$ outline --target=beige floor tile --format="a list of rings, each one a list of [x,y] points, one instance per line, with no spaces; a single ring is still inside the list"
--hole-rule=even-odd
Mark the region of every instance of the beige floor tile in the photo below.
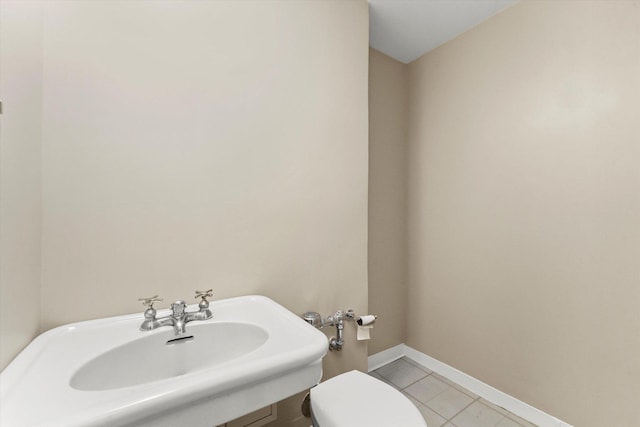
[[[476,401],[459,414],[454,417],[451,421],[453,423],[458,427],[493,427],[505,417],[502,414],[477,401]]]
[[[515,415],[515,414],[509,412],[506,416],[524,427],[537,427],[536,425]]]
[[[418,407],[422,406],[422,403],[415,399],[414,397],[403,391],[402,393],[416,406]]]
[[[474,400],[479,398],[479,396],[478,395],[459,385],[455,383],[454,383],[453,387],[454,387],[458,390],[473,398]]]
[[[406,357],[401,358],[409,363],[410,363],[419,368],[425,372],[429,374],[431,374],[433,371],[413,360],[407,357]]]
[[[495,410],[505,415],[509,413],[509,411],[486,400],[482,398],[479,401],[490,408]]]
[[[403,390],[412,396],[421,403],[425,403],[432,399],[447,389],[451,387],[447,384],[431,376],[424,378],[408,387]]]
[[[403,357],[370,373],[370,375],[402,391],[422,413],[429,427],[440,426],[445,422],[443,415],[447,418],[454,416],[444,427],[537,427],[537,426],[482,398],[454,382],[432,371],[409,358]],[[459,407],[463,402],[474,402],[458,414],[449,415],[454,409]]]
[[[400,388],[385,378],[378,374],[374,371],[375,372],[370,372],[369,375],[377,379],[390,385],[396,389],[398,390],[402,390]]]
[[[448,383],[450,385],[460,391],[475,399],[479,398],[479,396],[463,387],[456,383],[436,373],[433,373],[432,375],[444,382]]]
[[[376,370],[375,372],[400,388],[404,388],[428,375],[429,374],[412,364],[402,359],[399,359]]]
[[[443,376],[437,373],[433,372],[432,375],[433,376],[438,379],[450,385],[451,385],[455,384],[450,380]]]
[[[375,371],[371,371],[373,372],[369,372],[368,375],[369,375],[377,379],[383,380],[382,379],[384,378]]]
[[[452,387],[450,387],[424,404],[440,415],[447,419],[451,418],[466,407],[473,402],[474,399],[458,390]]]
[[[521,425],[510,419],[505,417],[497,424],[496,425],[495,427],[522,427]]]
[[[428,427],[439,427],[447,423],[447,420],[429,408],[423,405],[418,406],[418,407]]]
[[[410,395],[404,392],[403,393],[418,409],[421,413],[426,422],[428,427],[438,427],[443,425],[447,421],[429,408],[422,404]]]

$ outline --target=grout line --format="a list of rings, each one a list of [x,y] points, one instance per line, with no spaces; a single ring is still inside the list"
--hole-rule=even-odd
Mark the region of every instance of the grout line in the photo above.
[[[454,425],[452,420],[465,410],[476,402],[480,403],[487,407],[488,409],[501,415],[502,417],[499,422],[504,418],[509,418],[508,416],[486,405],[484,405],[480,396],[474,397],[472,401],[449,418],[447,418],[432,408],[425,402],[421,401],[406,391],[406,389],[430,376],[439,381],[447,385],[448,387],[432,397],[429,401],[434,399],[448,389],[451,388],[460,392],[471,398],[472,396],[457,388],[459,387],[472,393],[462,386],[450,380],[438,378],[440,375],[432,371],[427,375],[400,389],[400,391],[412,397],[421,405],[426,407],[444,419],[445,419],[445,423],[450,423]],[[426,373],[422,366],[415,362],[406,361],[417,368]],[[378,373],[376,368],[375,372],[382,377],[390,381],[389,379]],[[505,409],[510,414],[512,413]],[[401,358],[405,360],[405,357]]]
[[[452,416],[451,418],[447,419],[447,422],[451,422],[453,424],[452,420],[465,410],[474,403],[480,399],[479,397],[475,399],[463,408]]]
[[[517,416],[508,410],[490,402],[489,403],[505,410],[508,414],[505,414],[487,405],[482,402],[483,398],[475,394],[475,398],[464,392],[463,390],[473,393],[461,385],[444,377],[412,360],[405,356],[397,359],[377,368],[377,369],[370,372],[375,373],[388,381],[396,387],[399,387],[385,376],[378,372],[379,369],[392,363],[398,360],[403,360],[413,366],[425,373],[426,375],[422,377],[402,388],[398,388],[399,391],[412,397],[420,405],[426,407],[445,420],[445,424],[450,423],[455,426],[452,420],[476,402],[478,402],[485,406],[490,410],[497,413],[503,417],[498,422],[506,418],[520,425],[517,421],[509,417],[508,415]],[[430,376],[448,386],[432,397],[429,401],[434,399],[450,388],[458,391],[473,399],[470,403],[465,406],[449,418],[444,416],[432,408],[425,402],[421,401],[406,391],[406,389]],[[430,373],[425,372],[426,368]]]
[[[397,360],[403,360],[406,362],[419,369],[426,373],[428,372],[429,375],[435,372],[433,372],[433,371],[405,356],[401,357],[403,358]]]
[[[434,371],[430,371],[428,374],[424,369],[424,367],[418,366],[417,362],[410,362],[404,357],[397,359],[382,366],[373,371],[370,371],[376,373],[390,382],[395,386],[399,387],[388,378],[377,371],[381,368],[397,361],[398,360],[403,360],[413,366],[417,368],[425,374],[425,376],[420,378],[406,386],[398,390],[403,391],[408,387],[422,380],[431,375]]]
[[[429,401],[434,399],[443,393],[450,388],[457,389],[449,384],[441,380],[434,376],[433,378],[449,386],[432,397]],[[427,404],[427,402],[422,402],[414,397],[414,399],[424,406],[428,408],[432,411],[440,416],[448,422],[449,421],[446,417],[439,413],[429,406]],[[428,377],[433,375],[433,371],[432,374],[428,374],[428,375],[420,379],[400,390],[402,393],[407,388],[416,383]],[[454,415],[454,417],[456,416],[474,402],[474,401],[479,399],[479,396],[466,406],[459,412]],[[405,393],[413,397],[414,396],[407,392]],[[471,396],[466,395],[470,398]]]
[[[405,356],[423,365],[438,374],[456,383],[491,403],[508,411],[510,415],[520,418],[532,425],[542,427],[572,427],[571,425],[553,416],[487,384],[457,369],[412,348],[402,343],[401,350]],[[519,422],[508,416],[513,421]]]
[[[429,376],[431,376],[431,374],[427,374],[426,376],[419,379],[408,385],[401,390],[402,391],[403,391],[407,388],[410,387],[420,381],[423,380]]]
[[[433,376],[434,379],[447,385],[448,387],[456,389],[452,385],[444,381],[443,381],[435,376],[432,375],[434,372],[431,373],[426,375],[426,376],[419,379],[408,385],[404,388],[401,391],[415,384],[420,381],[421,381],[430,376]],[[469,397],[472,397],[468,395],[466,395]],[[438,395],[440,394],[439,392]]]
[[[409,384],[400,390],[403,391],[407,388],[415,384],[420,381],[421,381],[430,376],[432,375],[430,374],[426,374],[424,377],[420,378],[417,380]]]

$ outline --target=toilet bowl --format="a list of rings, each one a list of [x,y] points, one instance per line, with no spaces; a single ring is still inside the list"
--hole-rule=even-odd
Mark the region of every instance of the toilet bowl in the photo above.
[[[423,427],[427,426],[420,412],[410,400],[400,392],[389,385],[364,373],[355,370],[340,375],[326,381],[311,389],[310,396],[313,427]]]

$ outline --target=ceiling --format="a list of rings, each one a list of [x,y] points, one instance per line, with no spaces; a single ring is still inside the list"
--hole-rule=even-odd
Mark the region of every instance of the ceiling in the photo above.
[[[370,10],[370,46],[404,63],[409,63],[431,50],[455,37],[513,4],[519,0],[369,0]]]

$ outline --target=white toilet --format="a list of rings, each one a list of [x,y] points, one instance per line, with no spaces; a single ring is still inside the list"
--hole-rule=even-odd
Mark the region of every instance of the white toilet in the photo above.
[[[355,370],[339,375],[312,388],[310,394],[313,427],[423,427],[427,426],[420,412],[409,399],[400,392],[389,385],[364,373]]]

